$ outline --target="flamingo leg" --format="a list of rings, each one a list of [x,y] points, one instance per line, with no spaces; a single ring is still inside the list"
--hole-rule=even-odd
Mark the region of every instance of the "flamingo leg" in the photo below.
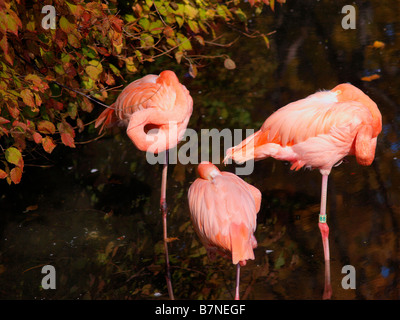
[[[165,155],[165,162],[163,166],[162,175],[161,190],[160,203],[160,207],[162,215],[163,223],[163,233],[164,247],[166,267],[166,277],[168,292],[170,299],[174,301],[174,297],[171,278],[169,259],[168,250],[167,223],[167,213],[166,190],[167,182],[168,160],[168,150],[166,150]]]
[[[332,294],[331,284],[330,277],[330,261],[329,242],[328,238],[329,234],[329,228],[327,224],[326,211],[327,195],[328,175],[323,173],[322,177],[321,198],[321,205],[319,219],[319,228],[321,233],[323,245],[324,252],[325,268],[325,284],[324,288],[323,299],[330,299]]]
[[[235,295],[235,300],[240,300],[239,293],[240,274],[240,263],[238,263],[237,266],[236,282]]]

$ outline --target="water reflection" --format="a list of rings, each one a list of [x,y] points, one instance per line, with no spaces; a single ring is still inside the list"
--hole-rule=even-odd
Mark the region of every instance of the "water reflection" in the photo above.
[[[350,82],[363,90],[379,105],[383,118],[383,133],[379,136],[375,162],[369,167],[360,167],[352,157],[331,172],[328,191],[328,212],[330,231],[331,269],[333,299],[400,299],[399,168],[399,89],[400,7],[393,1],[357,1],[357,30],[341,30],[341,8],[346,2],[297,1],[287,3],[273,15],[266,13],[253,19],[252,23],[267,33],[276,28],[276,33],[271,36],[271,50],[260,46],[259,39],[241,38],[229,52],[238,69],[228,71],[216,62],[193,79],[184,79],[196,103],[189,127],[198,131],[202,128],[259,128],[265,118],[281,106],[321,89],[330,89],[340,82]],[[55,150],[53,168],[27,167],[21,186],[2,187],[0,226],[0,298],[17,299],[168,299],[163,272],[162,233],[158,206],[160,166],[146,164],[144,154],[135,150],[122,131],[117,128],[108,137],[72,150]],[[319,172],[309,171],[291,172],[286,163],[269,159],[255,164],[254,173],[245,179],[263,192],[263,202],[258,218],[256,259],[242,269],[241,296],[245,299],[321,299],[324,281],[324,264],[321,240],[317,225],[321,178]],[[170,213],[168,234],[180,239],[171,243],[170,250],[174,287],[177,299],[233,299],[234,270],[228,260],[209,261],[190,225],[186,195],[190,183],[196,179],[195,165],[170,165],[167,195]],[[57,291],[40,289],[41,267],[46,264],[54,265],[59,275]],[[344,290],[341,285],[343,265],[353,265],[357,273],[356,290]],[[377,72],[381,78],[368,83],[359,79]],[[378,49],[371,45],[378,39],[386,45]],[[238,35],[231,31],[226,36],[227,43]],[[232,165],[225,168],[233,171]]]

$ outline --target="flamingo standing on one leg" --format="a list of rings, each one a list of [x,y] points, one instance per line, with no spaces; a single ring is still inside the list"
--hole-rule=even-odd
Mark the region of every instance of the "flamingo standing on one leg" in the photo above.
[[[171,300],[174,299],[169,266],[167,228],[167,214],[166,191],[168,156],[168,150],[176,146],[182,138],[193,110],[193,101],[186,87],[180,83],[174,72],[166,70],[160,73],[160,75],[148,75],[129,84],[121,93],[114,104],[108,109],[104,110],[98,118],[95,124],[96,128],[102,124],[100,131],[106,126],[118,120],[122,120],[127,126],[127,134],[139,150],[150,152],[157,154],[166,150],[162,177],[160,204],[163,220],[163,228],[164,248],[166,257],[167,281],[168,292]]]
[[[319,219],[319,223],[323,244],[325,263],[325,286],[323,298],[330,299],[332,292],[330,283],[329,246],[328,238],[329,232],[326,216],[326,208],[328,176],[333,166],[347,155],[355,155],[358,163],[366,166],[371,164],[374,158],[377,138],[382,128],[381,114],[376,104],[365,94],[361,90],[350,84],[340,84],[330,91],[324,91],[313,94],[304,99],[291,103],[281,108],[267,118],[260,130],[243,141],[235,147],[228,149],[224,160],[225,164],[229,157],[240,163],[252,159],[259,160],[269,157],[292,162],[291,169],[298,170],[302,167],[319,169],[322,175],[321,205]]]
[[[246,260],[250,259],[254,260],[254,254],[253,249],[257,247],[257,242],[253,234],[256,228],[256,216],[260,208],[261,200],[261,194],[259,190],[244,181],[232,173],[219,171],[217,167],[209,162],[201,162],[198,167],[198,172],[200,176],[190,187],[188,192],[189,206],[191,214],[191,219],[195,230],[206,249],[209,257],[213,258],[217,252],[226,257],[232,259],[233,264],[237,264],[236,286],[235,293],[235,300],[239,300],[239,292],[240,266],[246,265]]]

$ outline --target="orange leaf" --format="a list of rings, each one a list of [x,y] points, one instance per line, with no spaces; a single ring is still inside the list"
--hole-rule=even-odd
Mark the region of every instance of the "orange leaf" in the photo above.
[[[3,124],[9,123],[10,121],[2,117],[0,117],[0,125]]]
[[[7,177],[7,174],[4,170],[0,169],[0,179],[3,179]]]
[[[41,143],[42,139],[42,137],[38,132],[34,132],[32,136],[36,144],[37,142],[37,144]]]
[[[373,48],[378,48],[376,49],[383,48],[385,47],[385,43],[381,41],[374,41],[373,46]]]
[[[34,108],[35,107],[36,107],[34,99],[34,95],[32,93],[29,89],[23,89],[20,94],[22,98],[24,103],[29,106]]]
[[[41,142],[43,147],[46,152],[51,153],[56,146],[56,144],[54,143],[52,138],[48,136],[47,136],[43,138]]]
[[[18,167],[14,167],[10,172],[10,177],[12,181],[14,184],[18,184],[21,180],[22,176],[22,172],[21,168]]]
[[[76,147],[74,143],[74,139],[72,135],[68,133],[61,133],[61,139],[64,145],[69,146],[69,147],[74,148]]]
[[[374,75],[366,76],[361,78],[362,81],[367,81],[369,82],[380,78],[380,75],[376,74],[372,74]]]
[[[63,144],[72,148],[75,148],[74,140],[75,134],[74,130],[70,124],[65,121],[62,122],[57,124],[57,127],[60,133],[62,142]]]
[[[6,103],[7,109],[12,118],[17,118],[19,114],[19,109],[18,109],[16,104],[13,105],[15,106],[10,105],[10,103],[9,102],[11,102],[10,100],[8,103],[7,101]]]

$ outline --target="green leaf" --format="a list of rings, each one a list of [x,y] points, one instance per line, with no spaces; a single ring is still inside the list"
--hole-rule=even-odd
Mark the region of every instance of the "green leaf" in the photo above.
[[[184,12],[186,16],[190,19],[195,19],[197,17],[198,13],[198,9],[188,4],[187,3],[184,7]]]
[[[81,45],[79,40],[73,33],[69,33],[68,36],[68,43],[75,48],[80,48]]]
[[[239,20],[243,22],[247,21],[247,17],[245,13],[239,8],[237,9],[236,9],[235,13],[239,19]]]
[[[190,20],[189,19],[188,24],[190,28],[194,33],[198,33],[200,32],[199,27],[196,21]]]
[[[147,49],[150,47],[152,47],[154,44],[154,38],[148,34],[142,34],[141,37],[141,46]]]
[[[66,34],[70,34],[76,28],[75,24],[69,22],[67,18],[64,16],[62,16],[59,21],[59,23],[61,30],[63,30]]]
[[[109,66],[112,71],[115,75],[119,76],[121,75],[119,69],[112,64],[110,62]]]
[[[97,57],[97,52],[91,48],[87,47],[83,47],[85,48],[82,48],[82,53],[87,57],[93,59]]]
[[[147,30],[145,31],[149,30],[150,25],[150,21],[146,18],[141,18],[139,21],[139,25],[145,30]]]
[[[9,147],[5,152],[5,157],[8,162],[18,166],[20,166],[22,161],[23,164],[22,155],[21,153],[17,148],[13,147]]]
[[[62,65],[58,65],[54,66],[54,69],[56,73],[60,75],[64,75],[65,73],[64,69],[63,69]]]
[[[163,23],[159,20],[150,23],[149,30],[152,34],[158,34],[162,32],[164,28],[164,27]]]
[[[284,253],[282,250],[279,256],[275,262],[274,267],[276,269],[280,269],[285,263]]]
[[[136,19],[133,15],[127,14],[124,16],[125,21],[128,23],[136,21]]]
[[[183,18],[182,18],[178,16],[175,17],[177,24],[178,22],[178,26],[181,28],[182,27],[184,22]]]
[[[70,103],[68,106],[67,111],[69,115],[72,119],[75,119],[77,115],[77,105],[74,103]]]
[[[185,50],[187,51],[192,50],[192,46],[190,41],[187,37],[180,33],[177,33],[177,35],[178,41],[180,45],[179,46],[180,50]]]

